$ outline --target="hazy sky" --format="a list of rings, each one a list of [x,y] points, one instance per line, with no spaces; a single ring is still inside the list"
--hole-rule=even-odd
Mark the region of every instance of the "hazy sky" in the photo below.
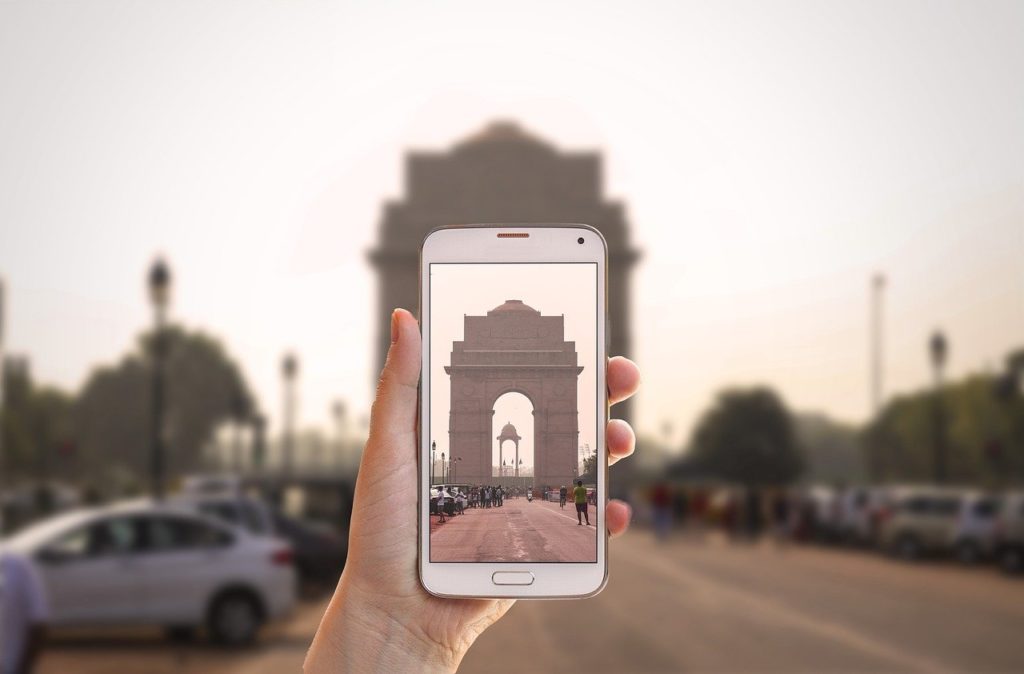
[[[78,387],[92,366],[116,360],[151,318],[142,280],[155,252],[165,252],[174,269],[174,317],[221,336],[240,360],[274,422],[280,417],[279,358],[287,348],[301,353],[302,422],[325,424],[331,399],[345,396],[357,413],[369,409],[376,290],[365,252],[374,244],[382,199],[399,197],[405,150],[442,150],[496,118],[511,118],[565,150],[603,150],[606,192],[623,203],[644,256],[635,283],[635,355],[646,375],[637,411],[641,431],[655,432],[669,418],[679,441],[716,390],[729,383],[772,382],[793,406],[856,421],[868,414],[867,279],[878,269],[888,274],[886,392],[908,391],[930,381],[924,343],[935,326],[944,327],[951,342],[951,375],[996,365],[1008,349],[1024,339],[1024,2],[532,2],[494,3],[0,2],[0,272],[9,286],[8,346],[31,356],[38,380]]]
[[[509,299],[517,299],[546,316],[564,316],[564,339],[574,343],[577,355],[576,364],[584,368],[577,379],[579,422],[579,443],[595,448],[596,416],[595,352],[596,348],[596,264],[522,264],[488,265],[464,264],[453,265],[433,264],[431,268],[431,370],[433,395],[430,415],[438,450],[448,452],[448,427],[450,404],[450,377],[443,368],[451,363],[452,342],[465,339],[464,316],[483,316]],[[532,404],[522,395],[513,393],[499,397],[494,409],[492,438],[496,438],[506,423],[512,423],[521,437],[519,458],[529,467],[534,465],[534,454]],[[514,444],[505,443],[503,457],[514,465]],[[499,465],[496,439],[493,445],[493,465]]]

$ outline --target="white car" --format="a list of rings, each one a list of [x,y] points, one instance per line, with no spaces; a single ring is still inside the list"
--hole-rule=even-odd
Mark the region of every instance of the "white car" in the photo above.
[[[179,507],[145,501],[136,501],[113,506],[74,511],[32,526],[3,543],[3,548],[35,560],[49,597],[51,621],[53,626],[158,625],[179,633],[205,626],[214,640],[233,646],[252,642],[264,622],[286,615],[295,606],[296,578],[291,549],[284,541],[266,536],[253,536],[244,530]]]

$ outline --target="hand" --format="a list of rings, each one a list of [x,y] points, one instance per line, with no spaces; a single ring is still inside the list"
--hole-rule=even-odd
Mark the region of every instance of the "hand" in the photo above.
[[[369,437],[363,455],[356,486],[346,567],[307,656],[304,669],[311,672],[366,671],[454,671],[472,642],[511,607],[515,600],[465,599],[441,599],[428,594],[418,582],[417,489],[419,479],[417,464],[417,387],[420,369],[421,341],[416,319],[401,308],[392,314],[391,331],[392,342],[373,405]],[[607,374],[610,404],[633,396],[639,385],[639,371],[631,361],[620,357],[609,359]],[[605,433],[611,463],[631,455],[636,441],[631,426],[620,420],[611,420]],[[606,512],[607,527],[612,537],[626,531],[632,513],[628,505],[620,501],[609,501]]]

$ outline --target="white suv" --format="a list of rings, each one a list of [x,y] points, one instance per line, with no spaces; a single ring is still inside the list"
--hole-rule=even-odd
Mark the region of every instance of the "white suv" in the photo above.
[[[285,615],[294,607],[296,582],[290,546],[276,538],[257,536],[179,507],[138,500],[126,504],[71,512],[32,526],[2,544],[4,549],[30,558],[37,564],[49,597],[51,622],[55,626],[114,625],[160,625],[179,633],[205,626],[216,641],[234,646],[252,642],[264,622]]]

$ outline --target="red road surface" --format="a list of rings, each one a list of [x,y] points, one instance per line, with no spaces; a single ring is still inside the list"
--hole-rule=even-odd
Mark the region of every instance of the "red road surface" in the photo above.
[[[435,562],[527,561],[532,562],[596,562],[596,528],[597,518],[594,505],[589,507],[590,526],[578,526],[574,504],[568,503],[563,509],[556,503],[518,498],[504,500],[504,506],[497,508],[475,508],[466,510],[466,514],[450,518],[443,524],[437,524],[438,517],[431,517],[431,560]]]

